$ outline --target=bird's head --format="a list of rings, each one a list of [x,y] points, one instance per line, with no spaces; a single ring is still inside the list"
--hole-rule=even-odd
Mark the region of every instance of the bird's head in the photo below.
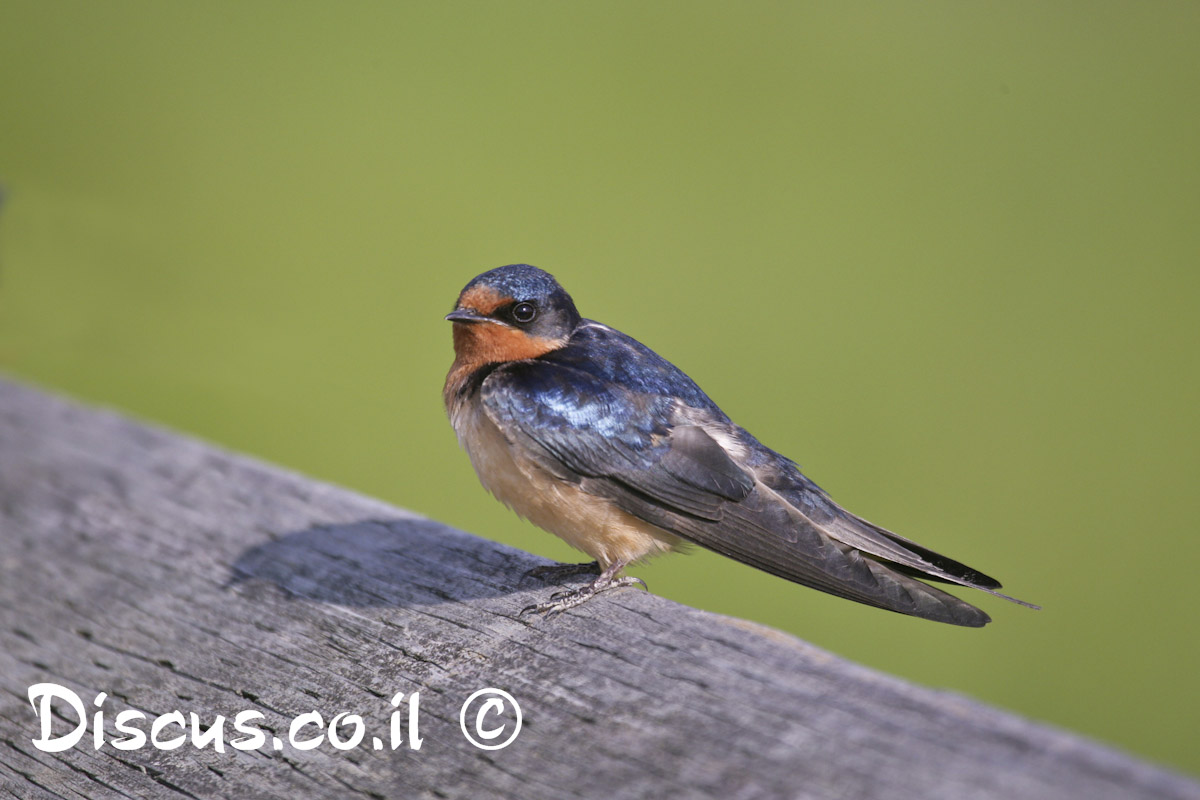
[[[501,267],[479,274],[463,288],[453,311],[444,318],[454,323],[454,347],[459,361],[477,365],[533,358],[563,347],[581,319],[571,298],[550,274],[533,266],[520,264]]]

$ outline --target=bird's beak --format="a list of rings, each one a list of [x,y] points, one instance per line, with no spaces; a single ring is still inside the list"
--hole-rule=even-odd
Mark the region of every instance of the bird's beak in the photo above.
[[[456,322],[471,323],[487,321],[488,318],[482,315],[473,309],[465,308],[459,308],[446,315],[444,319],[449,321]]]

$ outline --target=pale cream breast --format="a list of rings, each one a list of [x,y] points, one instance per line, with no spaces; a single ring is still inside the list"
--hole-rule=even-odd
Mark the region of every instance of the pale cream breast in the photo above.
[[[485,414],[477,401],[454,398],[449,409],[452,424],[484,487],[519,516],[552,533],[597,560],[604,569],[615,563],[631,563],[650,556],[669,551],[681,542],[678,537],[621,510],[610,501],[584,492],[577,485],[558,479],[528,458],[523,458]]]

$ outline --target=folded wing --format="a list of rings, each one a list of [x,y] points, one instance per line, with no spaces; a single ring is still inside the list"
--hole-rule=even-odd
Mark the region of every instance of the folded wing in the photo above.
[[[544,360],[511,363],[494,371],[480,387],[487,415],[514,444],[524,447],[547,471],[613,503],[629,513],[692,542],[781,577],[851,600],[906,614],[976,628],[990,621],[983,611],[914,577],[950,582],[994,592],[998,581],[845,512],[783,458],[745,437],[775,459],[754,459],[755,467],[743,466],[716,439],[739,433],[729,420],[709,409],[681,408],[673,397],[633,391],[572,366]]]

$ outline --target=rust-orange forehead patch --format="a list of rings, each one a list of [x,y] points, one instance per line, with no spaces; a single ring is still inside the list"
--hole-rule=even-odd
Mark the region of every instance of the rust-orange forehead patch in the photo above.
[[[478,285],[464,291],[460,296],[458,303],[458,308],[468,308],[485,315],[489,315],[505,304],[513,302],[514,298],[507,296],[488,286]]]

